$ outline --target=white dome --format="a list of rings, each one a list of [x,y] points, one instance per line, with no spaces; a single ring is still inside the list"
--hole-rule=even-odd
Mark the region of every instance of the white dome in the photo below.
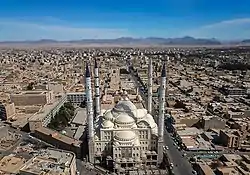
[[[109,120],[112,121],[113,119],[113,113],[112,115],[111,110],[107,110],[104,114],[104,116],[103,116],[105,120]]]
[[[144,109],[137,109],[137,116],[135,116],[139,119],[140,118],[144,118],[147,114],[147,110],[143,108]]]
[[[100,115],[103,116],[103,114],[107,111],[105,109],[101,109]]]
[[[123,100],[119,101],[115,106],[114,109],[118,111],[133,111],[137,109],[135,105],[129,100]]]
[[[147,114],[146,118],[149,123],[151,126],[156,125],[155,120],[154,120],[152,115],[151,114]]]
[[[135,139],[136,135],[133,131],[118,131],[117,133],[116,131],[115,137],[117,140],[124,141],[131,141]]]
[[[102,127],[106,129],[111,128],[115,127],[114,126],[114,123],[109,120],[104,120],[102,124]]]
[[[135,121],[132,117],[125,113],[121,113],[120,116],[119,114],[115,121],[117,124],[134,124]]]

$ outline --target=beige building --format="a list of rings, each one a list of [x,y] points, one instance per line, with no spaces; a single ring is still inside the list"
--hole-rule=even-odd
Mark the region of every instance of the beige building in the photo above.
[[[40,151],[37,156],[34,157],[27,162],[20,170],[19,174],[22,175],[71,175],[75,175],[76,173],[76,159],[74,153],[61,150],[53,149],[49,149],[45,150],[40,150]]]
[[[235,134],[232,132],[231,132],[224,130],[220,130],[220,140],[223,145],[230,148],[238,148],[240,145],[240,137]]]
[[[215,175],[215,173],[213,171],[207,164],[203,163],[196,163],[194,166],[194,168],[196,171],[198,175]]]
[[[40,128],[35,129],[34,134],[36,137],[48,143],[57,147],[57,148],[66,150],[71,151],[75,153],[77,157],[81,158],[81,141],[75,139],[64,135],[56,131],[44,127],[40,127]]]
[[[21,106],[38,105],[44,105],[52,102],[54,98],[53,91],[23,91],[23,92],[16,94],[11,94],[10,96],[11,102],[12,102],[17,106]]]
[[[120,69],[118,68],[116,69],[111,69],[109,73],[110,73],[111,80],[109,84],[111,89],[118,89],[116,88],[120,86]]]
[[[18,173],[20,168],[25,164],[26,160],[23,158],[17,157],[13,155],[7,155],[9,156],[4,156],[0,161],[0,171],[5,172],[7,175],[7,173],[11,173],[15,174]]]
[[[203,116],[201,120],[201,125],[204,130],[213,129],[224,129],[226,125],[226,120],[223,119],[217,116]]]
[[[0,101],[0,118],[4,120],[6,120],[10,118],[16,114],[15,106],[14,103],[1,103]]]

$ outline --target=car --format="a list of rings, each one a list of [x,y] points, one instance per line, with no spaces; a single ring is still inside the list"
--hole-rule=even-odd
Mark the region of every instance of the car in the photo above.
[[[192,173],[195,175],[197,175],[197,172],[194,170],[192,170]]]

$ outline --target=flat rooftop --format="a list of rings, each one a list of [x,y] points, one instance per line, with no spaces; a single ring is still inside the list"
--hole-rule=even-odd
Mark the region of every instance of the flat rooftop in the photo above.
[[[58,164],[55,160],[43,157],[36,157],[32,159],[30,163],[25,166],[21,169],[20,168],[20,172],[32,174],[39,175],[44,174],[57,175],[66,174],[64,175],[70,174],[70,169],[66,167],[63,165]]]
[[[64,164],[71,163],[75,157],[74,153],[67,151],[57,149],[53,149],[49,148],[51,149],[44,149],[39,151],[37,156],[40,156],[44,158],[53,159],[59,164]]]
[[[86,108],[79,108],[78,107],[77,112],[73,120],[72,121],[73,124],[84,125],[86,122],[87,117],[87,113]]]
[[[23,91],[19,93],[14,93],[10,95],[35,95],[40,94],[44,94],[48,91]]]
[[[54,138],[62,142],[66,143],[70,145],[71,144],[80,145],[81,142],[75,139],[64,135],[59,133],[59,132],[54,131],[48,128],[42,127],[38,128],[34,131],[41,133],[46,134],[44,135],[49,135]]]
[[[0,171],[2,171],[8,173],[17,173],[21,167],[25,164],[26,160],[24,158],[16,157],[15,156],[11,154],[11,155],[6,156],[1,159],[0,164]]]
[[[81,125],[82,126],[79,126],[75,133],[74,138],[78,140],[80,139],[84,132],[86,127],[86,124],[85,126]]]

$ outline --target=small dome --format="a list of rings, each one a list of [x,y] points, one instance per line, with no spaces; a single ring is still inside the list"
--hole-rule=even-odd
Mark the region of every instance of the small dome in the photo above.
[[[137,109],[137,116],[135,117],[140,118],[144,118],[147,114],[147,110],[143,108],[144,109]]]
[[[114,126],[113,122],[112,122],[109,120],[104,120],[102,124],[102,127],[106,129],[111,128],[115,127]]]
[[[135,139],[136,135],[133,131],[118,131],[117,133],[116,131],[115,137],[117,140],[124,141],[131,141]]]
[[[132,111],[137,110],[136,106],[129,100],[124,100],[120,101],[115,105],[114,110],[120,111],[123,112],[127,111],[128,112]]]
[[[113,119],[113,113],[112,115],[111,110],[107,110],[104,114],[104,116],[103,116],[105,120],[109,120],[112,121]]]
[[[122,114],[119,114],[115,121],[117,124],[133,124],[135,121],[132,117],[125,113],[120,113]]]
[[[106,110],[105,109],[101,109],[100,115],[103,116],[105,114]]]

